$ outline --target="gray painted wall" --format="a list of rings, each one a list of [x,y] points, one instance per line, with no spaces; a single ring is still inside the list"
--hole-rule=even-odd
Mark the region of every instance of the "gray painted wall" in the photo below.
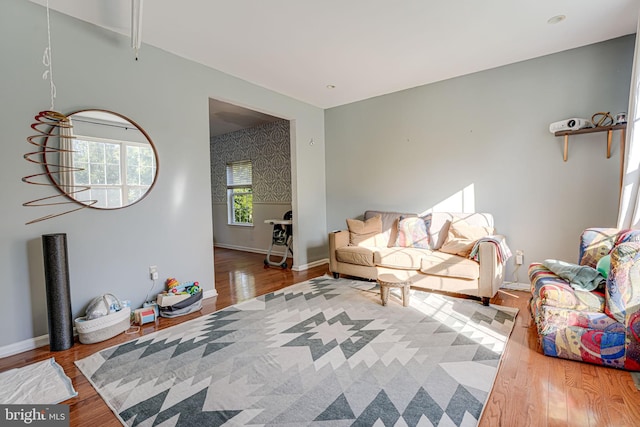
[[[2,203],[0,207],[0,271],[2,275],[3,309],[0,313],[0,323],[7,326],[0,335],[0,346],[19,350],[34,338],[47,333],[45,289],[40,235],[61,232],[68,234],[73,316],[80,316],[91,297],[109,292],[140,305],[152,284],[147,275],[149,265],[157,265],[162,280],[172,275],[180,280],[199,280],[206,291],[214,291],[213,245],[208,122],[208,98],[215,98],[291,120],[292,188],[295,246],[309,249],[297,252],[296,267],[326,257],[326,220],[324,162],[324,114],[319,109],[146,45],[142,47],[139,61],[135,61],[128,38],[51,11],[54,75],[58,95],[54,108],[65,113],[85,108],[101,108],[119,112],[133,119],[149,133],[158,150],[160,169],[157,184],[147,198],[132,207],[114,211],[85,210],[28,226],[24,222],[51,212],[45,208],[26,208],[21,204],[54,191],[22,183],[20,178],[38,169],[21,158],[32,147],[26,141],[34,115],[50,106],[48,82],[42,80],[42,56],[47,40],[45,8],[20,0],[7,0],[0,15],[0,123],[3,137],[0,175]],[[158,282],[155,293],[164,285]]]
[[[290,147],[290,127],[287,119],[221,135],[211,139],[211,158],[213,226],[214,240],[216,246],[253,252],[266,253],[272,238],[273,227],[263,221],[270,219],[281,219],[286,211],[291,210],[291,170]],[[228,225],[227,204],[226,165],[232,161],[252,160],[253,183],[254,221],[253,226]],[[273,254],[283,254],[282,247],[274,247]],[[282,257],[273,257],[274,262]]]
[[[620,151],[616,132],[612,158],[606,159],[606,133],[570,137],[568,163],[562,159],[563,140],[548,132],[549,123],[572,117],[589,117],[600,111],[615,113],[627,110],[635,37],[627,36],[605,42],[334,108],[325,111],[327,175],[327,225],[330,230],[345,228],[345,218],[359,216],[367,209],[422,212],[428,209],[493,212],[498,232],[507,236],[510,248],[525,250],[524,264],[516,276],[522,283],[527,280],[526,270],[529,262],[552,258],[576,262],[579,234],[585,227],[616,225],[618,205]],[[513,259],[509,263],[507,279],[515,279]]]

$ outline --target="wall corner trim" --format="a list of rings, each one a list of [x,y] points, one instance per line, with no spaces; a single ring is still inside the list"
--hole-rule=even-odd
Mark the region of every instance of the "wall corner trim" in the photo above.
[[[218,293],[216,289],[211,290],[205,291],[204,290],[203,297],[205,299],[215,297],[219,294]]]

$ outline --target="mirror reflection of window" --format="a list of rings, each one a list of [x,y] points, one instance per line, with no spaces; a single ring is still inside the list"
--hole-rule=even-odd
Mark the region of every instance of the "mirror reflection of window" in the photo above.
[[[114,208],[133,203],[141,197],[152,185],[156,169],[155,158],[152,148],[147,144],[142,144],[130,141],[119,141],[76,135],[73,144],[74,155],[73,166],[76,170],[73,174],[74,183],[78,185],[88,185],[90,189],[82,193],[82,198],[98,200],[94,207],[107,208]]]
[[[144,198],[154,185],[158,172],[157,152],[148,134],[134,122],[122,115],[104,110],[83,110],[68,115],[72,127],[60,130],[60,138],[48,141],[52,144],[46,154],[47,158],[45,166],[50,179],[66,196],[79,203],[98,209],[116,209],[132,205]]]

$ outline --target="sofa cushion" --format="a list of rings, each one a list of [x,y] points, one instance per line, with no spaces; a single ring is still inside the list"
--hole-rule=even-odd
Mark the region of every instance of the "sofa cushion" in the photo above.
[[[431,212],[432,218],[430,229],[430,233],[432,249],[437,250],[441,247],[448,236],[448,231],[450,224],[462,220],[471,225],[489,227],[494,228],[493,216],[488,213],[463,213],[441,212]]]
[[[562,358],[622,369],[628,368],[629,364],[633,365],[632,355],[628,353],[628,348],[625,344],[625,329],[624,325],[610,318],[603,313],[573,310],[544,305],[533,307],[540,342],[544,354],[549,356]]]
[[[614,246],[615,243],[618,236],[618,229],[612,228],[591,228],[584,230],[580,237],[580,245],[579,264],[590,266],[595,268],[599,259],[609,253]]]
[[[532,307],[534,315],[536,316],[536,325],[540,334],[545,335],[555,332],[559,329],[565,329],[570,327],[585,328],[604,331],[622,333],[624,336],[624,325],[602,312],[594,312],[579,310],[575,310],[547,305],[539,304],[540,300],[535,300],[536,305]]]
[[[528,274],[532,285],[532,290],[533,299],[539,303],[539,305],[544,305],[581,311],[598,312],[604,312],[605,304],[604,294],[596,291],[591,292],[576,290],[572,288],[569,282],[559,277],[540,263],[532,263],[529,268]]]
[[[468,224],[465,220],[459,220],[450,223],[447,238],[442,246],[439,250],[446,253],[464,257],[468,257],[476,241],[481,238],[493,234],[494,230],[492,227],[477,226]]]
[[[475,261],[454,254],[450,254],[439,251],[434,251],[430,254],[422,258],[421,262],[420,271],[425,274],[460,278],[464,279],[475,280],[479,278],[480,272],[479,263]]]
[[[366,220],[375,216],[381,216],[382,226],[382,235],[376,238],[376,246],[381,247],[391,247],[395,246],[397,239],[398,221],[401,216],[406,217],[418,216],[413,213],[390,212],[382,211],[367,210],[364,214],[364,219]]]
[[[336,249],[336,257],[337,261],[346,263],[373,267],[375,266],[374,259],[374,253],[372,249],[364,246],[347,246]]]
[[[382,225],[381,216],[377,215],[363,221],[355,219],[347,219],[346,221],[349,232],[349,244],[355,246],[363,245],[366,246],[374,246],[374,237],[382,232]]]
[[[422,217],[416,216],[407,217],[401,216],[398,221],[397,232],[397,238],[395,246],[402,247],[408,247],[428,249],[430,248],[430,242],[429,231],[431,220],[431,215],[427,215]]]
[[[577,290],[588,291],[592,291],[598,289],[603,289],[606,281],[602,274],[596,268],[586,265],[579,265],[558,260],[548,259],[542,262],[543,266],[562,279],[568,281],[571,287]]]
[[[404,248],[396,247],[386,248],[376,248],[374,251],[374,259],[375,265],[382,267],[404,269],[418,270],[421,266],[421,260],[426,256],[430,255],[432,251],[430,249],[416,248]]]

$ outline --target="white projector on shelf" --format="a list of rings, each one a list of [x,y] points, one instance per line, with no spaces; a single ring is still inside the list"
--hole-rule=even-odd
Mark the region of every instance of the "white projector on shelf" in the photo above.
[[[549,127],[549,132],[554,133],[560,131],[564,131],[577,130],[585,128],[590,128],[594,127],[593,123],[589,119],[575,118],[567,119],[552,123]]]

